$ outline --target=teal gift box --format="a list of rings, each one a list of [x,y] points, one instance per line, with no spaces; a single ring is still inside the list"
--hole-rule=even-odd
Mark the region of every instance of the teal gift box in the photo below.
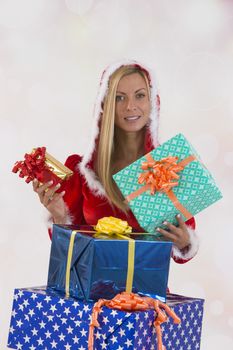
[[[175,216],[180,213],[185,221],[223,197],[211,174],[201,161],[200,157],[192,146],[182,134],[178,134],[144,156],[115,174],[113,178],[121,192],[126,199],[140,226],[147,232],[153,233],[157,227],[166,227],[162,224],[165,220],[176,225],[177,223]],[[146,171],[154,171],[151,167],[147,170],[143,170],[142,165],[146,162],[154,162],[161,163],[166,157],[177,157],[177,165],[183,165],[183,170],[178,171],[179,179],[173,179],[179,183],[167,192],[157,191],[153,194],[151,192],[151,185],[140,184],[138,180],[142,172],[145,176]]]

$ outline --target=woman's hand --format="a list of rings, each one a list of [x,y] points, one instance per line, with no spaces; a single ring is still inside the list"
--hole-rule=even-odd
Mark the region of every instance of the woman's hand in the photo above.
[[[56,193],[56,192],[60,187],[62,185],[58,184],[56,186],[52,186],[53,182],[53,181],[40,185],[40,184],[36,178],[33,182],[33,189],[38,195],[41,203],[43,204],[53,217],[54,223],[60,224],[65,223],[67,212],[66,206],[63,197],[65,193],[65,191],[64,191],[60,193]]]
[[[179,226],[177,227],[170,223],[166,221],[162,224],[164,224],[168,227],[168,231],[161,228],[157,228],[157,231],[162,234],[165,239],[165,240],[172,241],[176,246],[178,248],[181,250],[189,246],[190,242],[189,235],[187,227],[180,214],[176,216]]]

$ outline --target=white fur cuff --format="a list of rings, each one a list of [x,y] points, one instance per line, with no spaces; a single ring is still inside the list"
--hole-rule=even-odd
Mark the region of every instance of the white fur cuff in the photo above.
[[[177,246],[173,245],[172,252],[172,256],[175,258],[183,259],[184,260],[188,260],[194,257],[196,254],[198,250],[199,246],[199,239],[197,234],[195,230],[194,231],[191,227],[187,227],[189,235],[190,240],[190,244],[188,250],[184,252],[176,247]]]
[[[73,217],[70,215],[68,207],[66,205],[66,218],[62,224],[67,225],[72,225],[73,223]],[[52,229],[52,225],[54,222],[53,217],[50,216],[48,219],[48,228],[51,229]]]

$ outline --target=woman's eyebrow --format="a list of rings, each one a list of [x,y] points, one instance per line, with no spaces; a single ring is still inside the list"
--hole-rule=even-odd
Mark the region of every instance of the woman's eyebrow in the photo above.
[[[145,88],[141,88],[135,91],[135,93],[136,93],[142,90],[147,90]],[[126,93],[119,91],[115,92],[117,93],[121,93],[120,94],[126,95]]]

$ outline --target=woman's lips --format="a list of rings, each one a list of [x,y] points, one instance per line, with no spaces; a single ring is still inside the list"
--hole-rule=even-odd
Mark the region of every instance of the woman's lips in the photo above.
[[[141,116],[127,116],[129,117],[125,117],[124,120],[126,120],[128,122],[133,122],[138,120],[138,118],[139,120]]]

